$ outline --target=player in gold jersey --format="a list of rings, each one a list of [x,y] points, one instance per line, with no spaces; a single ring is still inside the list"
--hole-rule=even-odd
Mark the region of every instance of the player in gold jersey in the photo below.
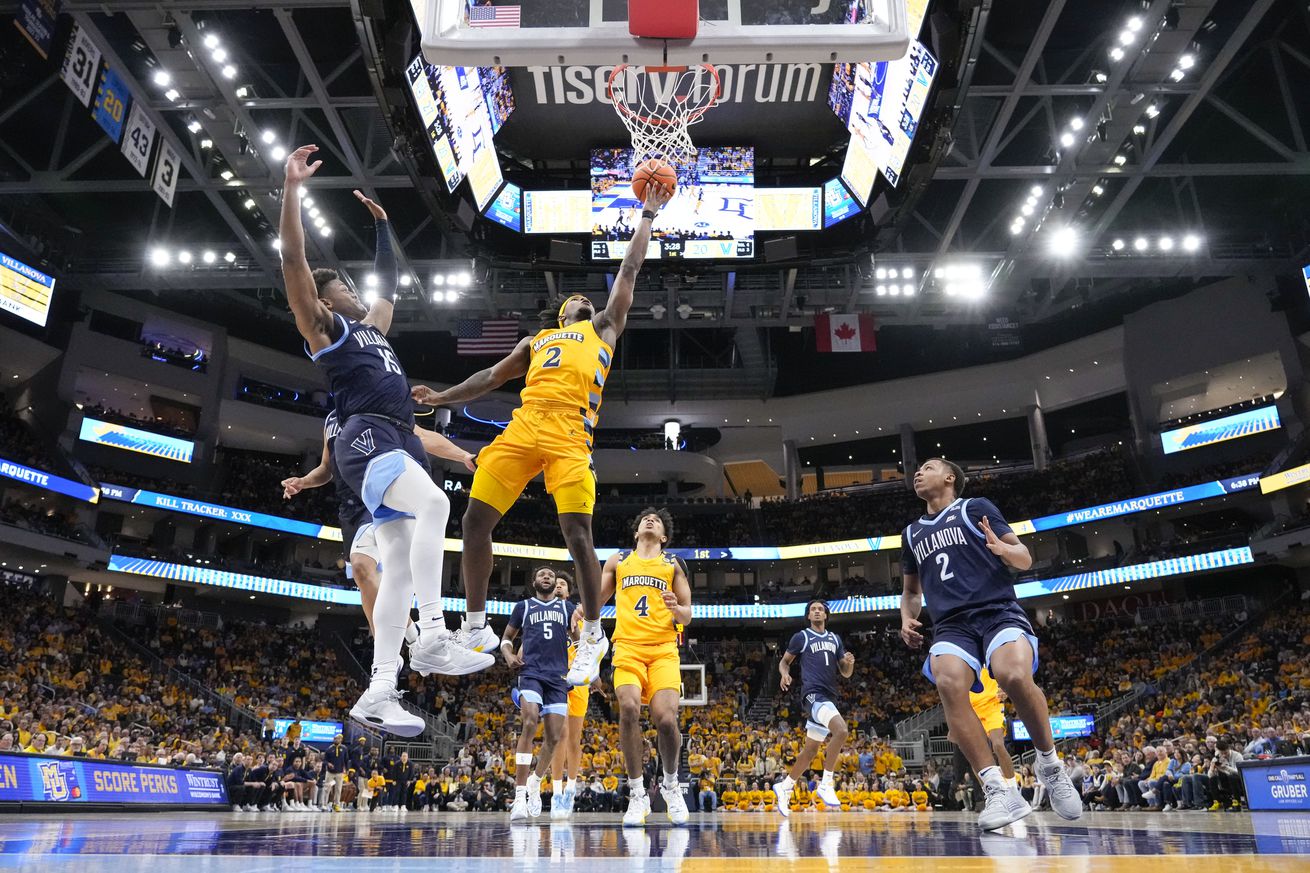
[[[672,194],[657,183],[649,183],[641,220],[631,239],[605,308],[598,313],[589,299],[575,294],[542,314],[542,331],[519,342],[514,351],[495,365],[442,392],[416,385],[411,394],[416,402],[439,406],[466,402],[493,391],[511,379],[527,376],[521,404],[506,430],[481,451],[462,526],[464,536],[461,569],[468,607],[461,638],[474,651],[495,649],[499,640],[486,624],[485,603],[493,564],[492,535],[495,527],[533,477],[544,472],[546,490],[554,497],[563,537],[575,563],[584,618],[583,632],[567,681],[575,687],[591,683],[609,646],[600,625],[600,573],[594,550],[591,521],[595,502],[595,478],[590,456],[603,388],[612,362],[615,344],[625,328],[638,272],[644,262],[654,218]]]
[[[688,811],[678,778],[681,738],[678,720],[681,695],[681,677],[677,635],[691,619],[691,592],[686,570],[679,559],[663,551],[673,534],[673,521],[667,510],[647,508],[636,517],[634,528],[635,549],[623,556],[614,555],[607,559],[602,574],[602,603],[614,594],[616,622],[614,634],[613,683],[620,710],[620,745],[629,779],[630,801],[622,822],[626,826],[642,826],[651,809],[643,781],[644,742],[640,721],[641,705],[648,705],[657,736],[658,758],[665,774],[659,791],[667,803],[669,820],[677,826],[688,820]]]

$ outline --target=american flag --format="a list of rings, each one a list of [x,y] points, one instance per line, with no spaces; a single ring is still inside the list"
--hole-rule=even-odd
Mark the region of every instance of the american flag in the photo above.
[[[469,27],[520,27],[520,6],[474,6],[469,9]]]
[[[458,319],[456,324],[457,354],[463,356],[486,355],[503,355],[513,351],[518,341],[520,332],[517,320],[510,319],[500,320]]]

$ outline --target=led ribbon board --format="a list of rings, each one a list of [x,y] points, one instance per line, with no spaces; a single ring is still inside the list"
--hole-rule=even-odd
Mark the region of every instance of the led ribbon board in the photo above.
[[[53,803],[73,805],[89,803],[189,806],[227,806],[229,802],[222,772],[124,763],[115,761],[25,754],[0,753],[0,803]]]
[[[96,488],[37,469],[28,467],[0,457],[0,476],[91,503],[97,503],[101,494]]]
[[[344,733],[342,722],[330,721],[299,720],[302,728],[301,740],[308,743],[331,743],[336,735]],[[275,739],[285,737],[288,727],[297,720],[289,718],[275,718],[273,735]]]
[[[1170,454],[1190,450],[1278,429],[1281,425],[1277,407],[1272,405],[1193,425],[1162,432],[1160,436],[1164,454]]]
[[[114,554],[109,557],[108,571],[119,572],[342,605],[360,605],[361,601],[359,590],[328,587],[302,582],[269,578],[214,569]],[[1250,564],[1255,561],[1248,546],[1044,580],[1019,583],[1014,586],[1018,599],[1027,599],[1051,594]],[[693,619],[753,619],[803,618],[806,602],[780,604],[692,604]],[[828,601],[831,614],[892,613],[899,610],[900,595],[880,595]],[[509,615],[516,603],[512,601],[488,600],[485,610],[491,615]],[[463,612],[466,608],[465,598],[442,597],[442,611]],[[613,605],[602,606],[601,617],[612,619],[615,613]],[[923,605],[932,610],[926,597]]]
[[[184,463],[191,463],[195,444],[191,441],[159,434],[119,424],[102,421],[85,416],[82,421],[79,438],[85,441]]]
[[[247,525],[309,537],[340,542],[343,534],[339,528],[215,504],[192,499],[102,482],[101,493],[109,499],[193,515],[215,520]]]
[[[1050,716],[1050,723],[1053,735],[1056,740],[1090,736],[1095,732],[1095,715],[1089,714]],[[1012,741],[1030,741],[1030,735],[1024,723],[1018,719],[1014,719],[1011,723]]]

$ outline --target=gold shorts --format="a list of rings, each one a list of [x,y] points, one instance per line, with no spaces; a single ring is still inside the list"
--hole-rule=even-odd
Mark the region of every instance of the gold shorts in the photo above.
[[[544,473],[546,490],[554,497],[558,513],[592,514],[595,504],[596,482],[584,427],[586,420],[580,409],[560,404],[531,403],[515,410],[509,426],[479,453],[470,497],[490,505],[503,515],[509,510],[527,484],[539,473]]]
[[[614,645],[612,660],[613,672],[613,684],[616,689],[627,684],[640,687],[642,704],[648,704],[656,692],[668,689],[681,693],[682,684],[679,657],[676,643],[669,643],[652,646],[640,646],[617,641]]]

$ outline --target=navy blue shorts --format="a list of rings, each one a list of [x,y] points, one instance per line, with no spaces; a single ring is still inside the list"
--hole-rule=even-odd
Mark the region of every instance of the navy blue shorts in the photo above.
[[[962,659],[973,669],[976,678],[972,691],[979,694],[983,689],[979,676],[985,666],[989,668],[992,655],[1000,646],[1020,638],[1027,638],[1033,650],[1032,672],[1038,669],[1038,641],[1024,610],[1017,602],[1009,601],[965,609],[933,625],[933,642],[922,668],[923,675],[936,684],[930,667],[933,655],[954,655]]]
[[[383,498],[390,485],[403,473],[408,461],[416,463],[427,473],[430,469],[428,458],[419,437],[411,430],[404,430],[391,419],[366,415],[356,415],[348,419],[337,436],[335,457],[338,469],[347,485],[360,496],[375,524],[412,516],[384,505]]]
[[[517,687],[511,690],[511,697],[515,705],[520,708],[524,701],[537,704],[541,709],[542,714],[567,716],[567,704],[569,688],[561,678],[558,682],[549,682],[534,676],[520,676]]]

